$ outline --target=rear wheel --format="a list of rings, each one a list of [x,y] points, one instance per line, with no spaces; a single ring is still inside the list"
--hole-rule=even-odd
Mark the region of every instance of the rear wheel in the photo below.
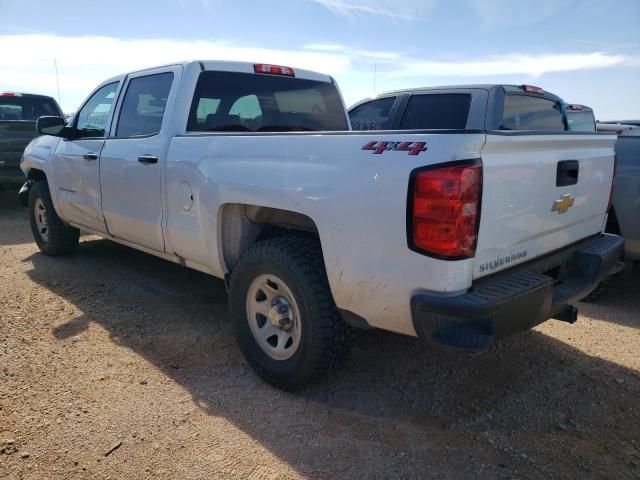
[[[80,231],[76,228],[70,226],[62,222],[55,211],[49,191],[48,185],[46,181],[39,181],[34,183],[29,192],[29,199],[30,221],[33,235],[36,243],[43,254],[51,256],[57,256],[69,253],[73,251],[79,242]]]
[[[298,389],[318,380],[343,363],[350,348],[351,328],[342,320],[332,299],[318,243],[314,240],[297,237],[280,237],[258,243],[242,257],[232,273],[230,287],[230,307],[233,329],[238,343],[248,362],[262,379],[286,391]]]

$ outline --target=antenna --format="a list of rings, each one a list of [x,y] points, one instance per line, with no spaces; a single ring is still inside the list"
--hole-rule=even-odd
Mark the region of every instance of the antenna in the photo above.
[[[377,62],[374,62],[373,88],[373,96],[377,95],[376,94],[376,86],[377,68]]]
[[[58,104],[61,104],[60,97],[59,79],[57,63],[57,59],[55,58],[54,58],[54,63],[56,79],[57,93],[58,100]]]

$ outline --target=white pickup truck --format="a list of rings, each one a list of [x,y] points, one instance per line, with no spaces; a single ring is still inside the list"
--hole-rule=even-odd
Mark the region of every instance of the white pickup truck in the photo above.
[[[342,363],[349,349],[351,327],[374,327],[423,338],[430,344],[461,351],[484,352],[500,338],[532,327],[552,317],[571,322],[576,320],[575,304],[609,274],[619,269],[623,242],[618,236],[602,234],[614,175],[614,135],[471,130],[441,130],[352,132],[339,91],[331,76],[274,65],[205,61],[193,61],[120,75],[104,82],[91,94],[68,125],[59,117],[41,117],[36,128],[43,134],[28,145],[20,166],[28,179],[19,196],[29,208],[34,238],[44,254],[59,255],[73,251],[81,229],[224,279],[228,284],[231,321],[241,350],[260,377],[286,390],[302,387]],[[500,109],[484,99],[484,108],[493,115]],[[470,93],[469,102],[477,109],[483,104]]]

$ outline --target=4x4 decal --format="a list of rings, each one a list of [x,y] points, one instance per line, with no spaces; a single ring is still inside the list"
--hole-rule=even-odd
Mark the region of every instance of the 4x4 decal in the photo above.
[[[399,151],[408,152],[408,155],[417,155],[427,150],[426,142],[403,142],[381,141],[372,141],[363,146],[362,150],[372,151],[373,154],[381,154],[386,151]]]

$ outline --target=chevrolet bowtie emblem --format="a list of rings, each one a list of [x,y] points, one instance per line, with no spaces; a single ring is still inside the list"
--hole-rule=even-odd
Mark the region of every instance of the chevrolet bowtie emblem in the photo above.
[[[561,214],[567,212],[569,208],[573,206],[575,198],[570,194],[563,194],[560,200],[555,200],[552,207],[551,211],[559,212],[557,213]]]

